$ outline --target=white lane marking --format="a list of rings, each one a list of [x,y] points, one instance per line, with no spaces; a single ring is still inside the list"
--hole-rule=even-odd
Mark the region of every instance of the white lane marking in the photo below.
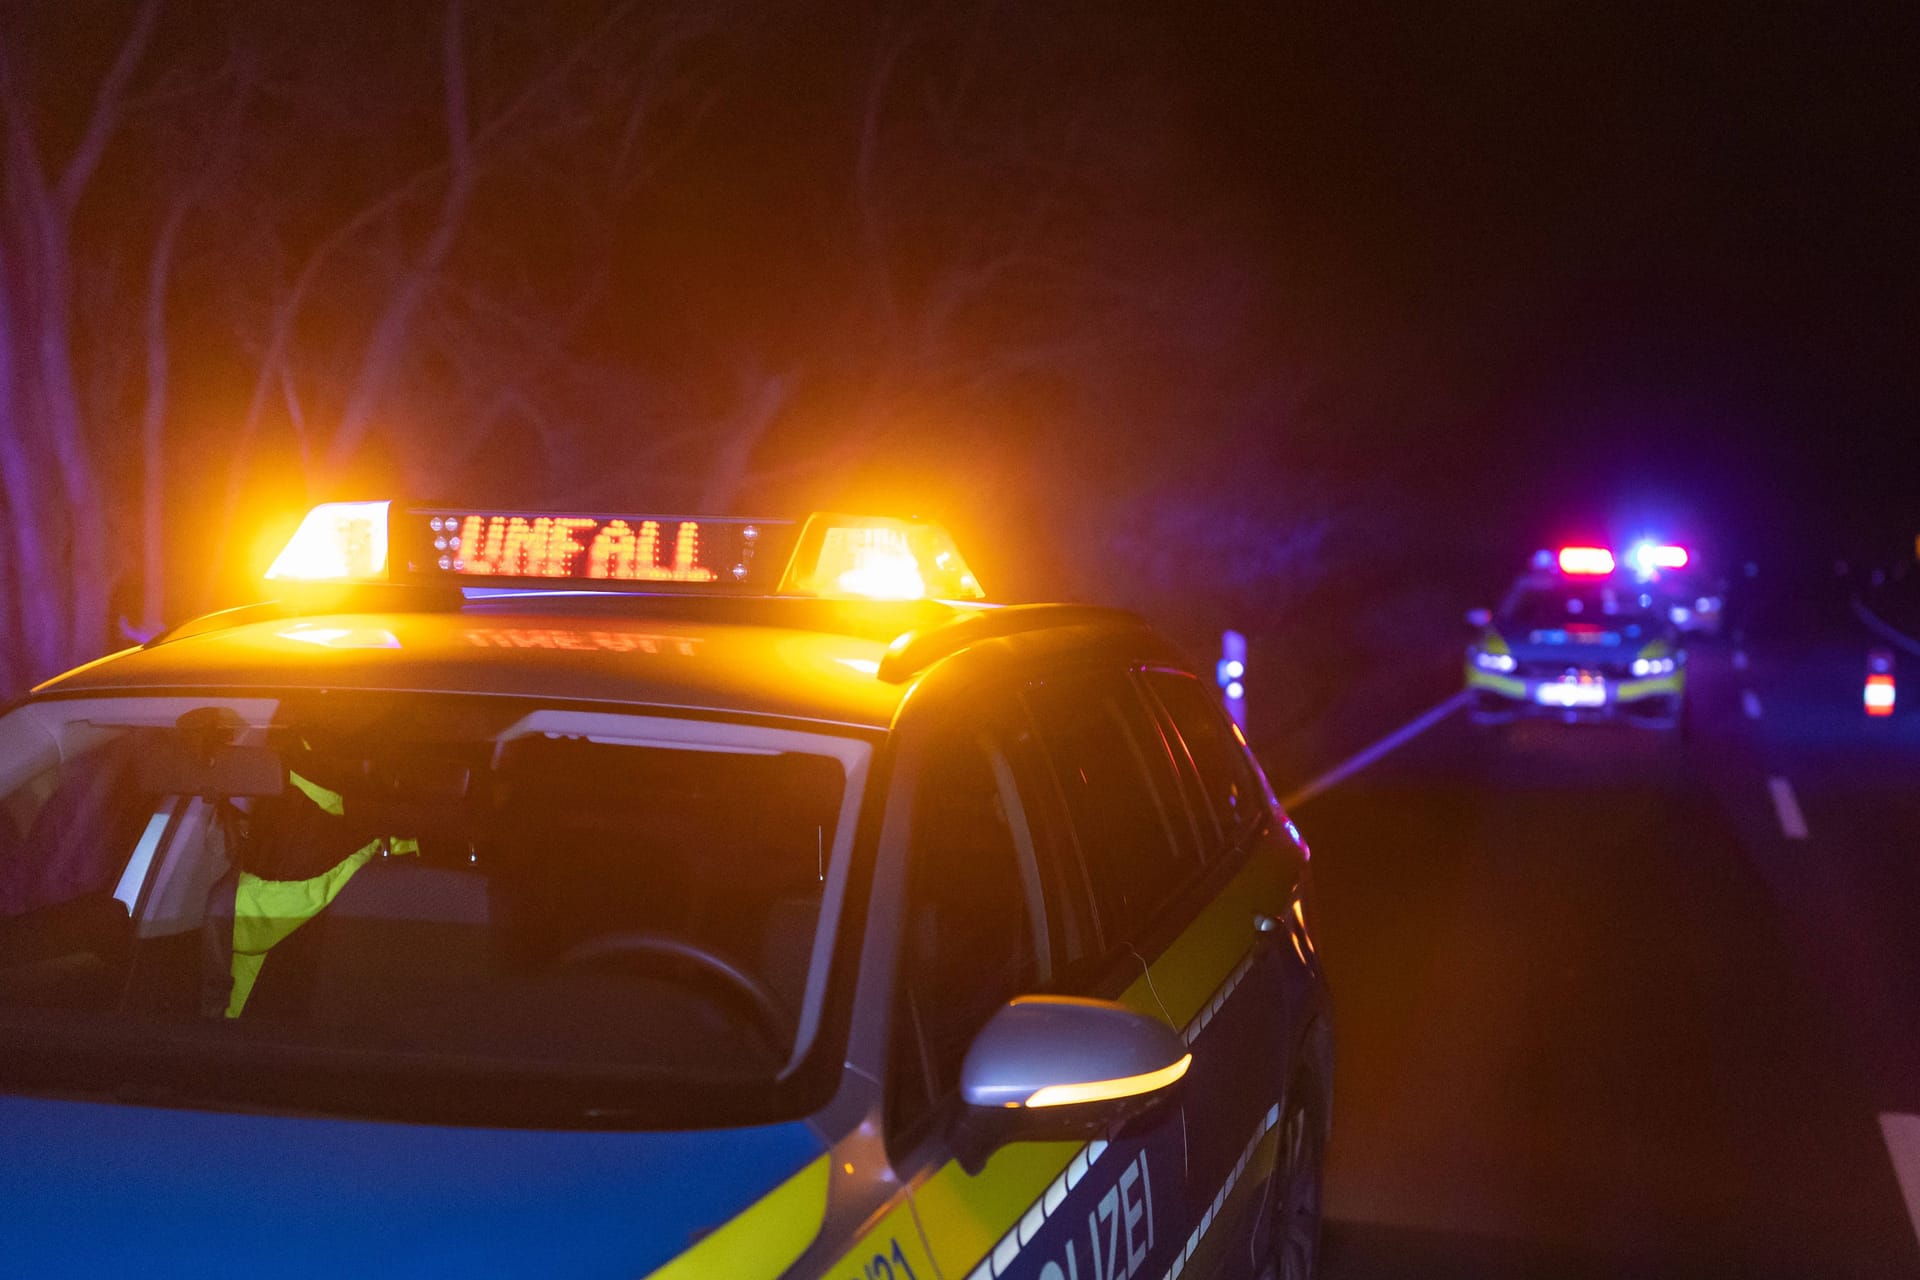
[[[1744,649],[1735,649],[1732,658],[1732,662],[1735,669],[1744,671],[1748,669],[1749,662],[1748,657]]]
[[[1760,701],[1755,693],[1751,690],[1744,690],[1742,694],[1742,704],[1744,712],[1749,719],[1758,720],[1762,717],[1762,709]]]
[[[1916,1232],[1916,1239],[1920,1241],[1920,1116],[1896,1113],[1882,1113],[1878,1118],[1910,1220]]]
[[[1785,777],[1775,776],[1769,779],[1769,786],[1778,821],[1784,836],[1790,839],[1805,839],[1808,835],[1808,830],[1791,784]]]
[[[1462,690],[1412,721],[1319,776],[1282,800],[1282,807],[1289,810],[1297,808],[1319,794],[1340,783],[1443,720],[1468,702],[1468,691]]]

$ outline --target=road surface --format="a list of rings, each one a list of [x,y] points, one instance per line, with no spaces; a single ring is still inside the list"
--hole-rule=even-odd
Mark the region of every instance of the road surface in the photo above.
[[[1693,724],[1684,743],[1637,729],[1533,724],[1492,743],[1454,713],[1295,808],[1311,844],[1322,903],[1316,938],[1335,992],[1339,1048],[1325,1271],[1328,1278],[1580,1276],[1920,1277],[1920,660],[1892,720],[1868,721],[1860,703],[1868,635],[1837,606],[1791,628],[1695,647],[1690,672]]]

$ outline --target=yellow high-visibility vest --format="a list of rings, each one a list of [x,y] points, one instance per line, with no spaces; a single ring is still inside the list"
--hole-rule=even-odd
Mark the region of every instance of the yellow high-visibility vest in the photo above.
[[[326,908],[351,879],[386,844],[391,854],[404,855],[418,853],[418,840],[399,838],[378,838],[356,850],[325,872],[302,880],[269,880],[241,870],[235,891],[231,969],[232,985],[226,1012],[228,1019],[240,1016],[269,951]],[[335,817],[345,816],[344,797],[289,770],[289,780],[321,810]]]

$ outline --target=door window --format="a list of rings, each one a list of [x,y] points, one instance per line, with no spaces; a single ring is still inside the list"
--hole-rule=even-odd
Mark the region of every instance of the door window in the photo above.
[[[1258,823],[1266,811],[1265,791],[1227,718],[1197,678],[1173,671],[1146,672],[1145,681],[1165,709],[1186,749],[1210,809],[1230,844]]]
[[[1124,675],[1078,675],[1031,686],[1028,697],[1080,848],[1108,944],[1138,939],[1160,909],[1172,900],[1199,866],[1198,853],[1173,764],[1156,725]]]
[[[966,1050],[981,1027],[1008,999],[1040,989],[1046,979],[1050,948],[1025,812],[1012,788],[1003,757],[988,736],[957,732],[932,746],[913,792],[913,818],[893,1044],[888,1126],[895,1134],[914,1132],[941,1101],[956,1090]]]

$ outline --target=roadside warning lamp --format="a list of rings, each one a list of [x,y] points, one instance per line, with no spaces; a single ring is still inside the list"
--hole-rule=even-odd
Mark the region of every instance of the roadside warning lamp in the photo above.
[[[1863,694],[1864,709],[1869,717],[1884,717],[1893,714],[1896,698],[1896,688],[1893,670],[1893,655],[1889,650],[1877,649],[1869,653],[1867,674]]]
[[[1616,568],[1612,552],[1606,548],[1583,546],[1562,547],[1558,553],[1558,564],[1561,571],[1570,575],[1603,576],[1612,574]]]
[[[1247,643],[1244,634],[1234,630],[1226,630],[1221,636],[1221,657],[1216,666],[1216,675],[1228,710],[1234,722],[1244,730],[1245,724],[1245,686]]]

